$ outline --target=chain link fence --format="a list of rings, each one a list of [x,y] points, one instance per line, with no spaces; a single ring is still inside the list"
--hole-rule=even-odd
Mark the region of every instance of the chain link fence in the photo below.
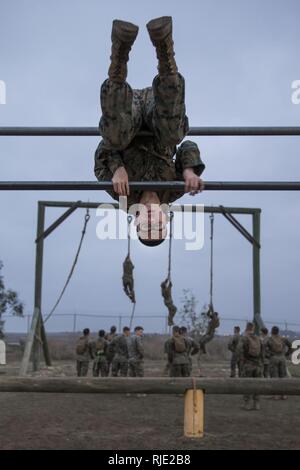
[[[45,325],[47,332],[52,333],[75,332],[80,332],[85,328],[89,328],[93,332],[103,329],[107,332],[113,324],[116,326],[118,332],[121,332],[123,327],[128,325],[130,320],[130,315],[106,314],[108,315],[88,313],[58,313],[51,316]],[[136,315],[134,318],[133,327],[139,325],[143,326],[145,333],[160,334],[169,334],[169,328],[166,315],[152,315]],[[2,320],[6,333],[27,333],[30,328],[32,317],[30,314],[26,314],[22,317],[17,317],[10,315],[3,315]],[[231,334],[234,326],[239,325],[242,331],[248,321],[253,320],[249,318],[232,318],[220,317],[221,323],[217,333],[224,335]],[[292,331],[300,331],[300,323],[295,323],[288,321],[264,320],[265,324],[269,328],[276,324],[283,332]]]

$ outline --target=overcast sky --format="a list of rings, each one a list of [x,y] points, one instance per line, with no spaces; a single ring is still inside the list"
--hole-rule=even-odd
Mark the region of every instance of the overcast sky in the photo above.
[[[136,1],[65,0],[41,1],[0,0],[0,80],[5,81],[7,90],[6,105],[0,105],[0,126],[97,126],[100,117],[99,90],[101,82],[106,78],[109,64],[111,23],[115,17],[139,24],[140,30],[130,56],[128,81],[135,88],[149,87],[157,70],[156,56],[145,27],[150,18],[172,14],[176,56],[179,68],[186,80],[186,103],[190,126],[300,126],[300,106],[291,103],[292,81],[300,79],[299,58],[299,23],[300,5],[297,0],[238,0]],[[299,269],[300,265],[299,212],[300,194],[295,192],[206,192],[193,198],[185,195],[179,202],[262,208],[261,261],[262,313],[264,320],[299,322]],[[204,180],[300,180],[299,137],[195,137],[206,165]],[[33,304],[37,200],[56,200],[111,201],[104,192],[58,192],[0,192],[0,257],[3,261],[6,285],[17,290],[26,307],[26,313],[32,313]],[[98,137],[0,137],[1,180],[94,180],[93,163]],[[122,264],[127,246],[126,241],[99,241],[96,236],[97,219],[93,211],[77,269],[57,313],[130,314],[131,306],[121,286]],[[221,216],[216,216],[215,228],[215,307],[223,317],[250,319],[253,311],[252,294],[252,256],[250,244]],[[49,312],[67,276],[79,241],[85,212],[78,210],[46,240],[43,286],[43,314]],[[134,262],[137,304],[136,314],[166,315],[160,295],[160,284],[167,272],[167,243],[152,250],[135,241],[131,249]],[[209,250],[208,221],[206,217],[204,249],[197,251],[185,251],[183,241],[175,241],[173,248],[173,278],[175,303],[179,306],[183,288],[191,288],[199,301],[199,308],[209,299]],[[63,317],[49,328],[67,329],[73,326],[70,318]],[[61,214],[61,210],[48,209],[47,225]],[[250,229],[252,220],[245,216],[238,219]],[[159,324],[148,320],[143,323],[150,329]],[[90,321],[91,328],[98,329],[101,325]],[[19,327],[24,322],[18,321],[13,327]]]

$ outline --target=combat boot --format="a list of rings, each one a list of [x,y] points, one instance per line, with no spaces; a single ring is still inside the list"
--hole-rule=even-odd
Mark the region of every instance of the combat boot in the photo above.
[[[174,44],[172,37],[172,17],[166,16],[154,19],[147,23],[147,27],[150,38],[153,44],[156,49],[157,57],[159,62],[158,67],[159,75],[163,76],[166,75],[174,75],[178,73],[178,71],[175,59]]]
[[[111,57],[110,56],[111,62],[108,73],[109,79],[115,82],[120,83],[125,83],[127,76],[127,64],[129,56],[129,53],[138,33],[138,26],[131,23],[119,20],[114,20],[113,23],[111,37],[112,42]]]

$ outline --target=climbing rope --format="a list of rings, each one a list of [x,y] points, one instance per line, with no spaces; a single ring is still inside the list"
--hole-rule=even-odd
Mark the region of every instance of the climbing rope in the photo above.
[[[161,284],[161,293],[164,300],[164,304],[168,309],[168,324],[169,326],[173,325],[173,319],[176,313],[177,309],[173,302],[172,295],[171,267],[172,253],[172,249],[173,227],[173,221],[174,213],[170,211],[170,232],[169,243],[168,266],[168,272],[167,277]]]
[[[131,223],[133,219],[132,215],[127,215],[127,232],[128,244],[127,255],[123,263],[123,277],[122,277],[124,292],[129,298],[133,304],[132,309],[129,328],[131,329],[136,305],[134,286],[133,272],[134,266],[132,262],[130,257],[131,237]]]
[[[170,215],[170,231],[169,246],[168,265],[168,274],[167,278],[169,281],[170,283],[171,279],[171,261],[172,257],[171,256],[172,252],[172,248],[173,230],[173,222],[174,214],[171,210]]]
[[[130,319],[129,328],[131,331],[134,316],[136,304],[136,302],[134,302],[133,305]]]
[[[209,305],[210,309],[212,312],[214,311],[213,306],[213,251],[214,231],[214,215],[212,212],[210,215],[210,300]]]
[[[127,218],[127,230],[128,246],[128,256],[130,259],[130,254],[131,238],[131,224],[133,217],[130,215],[128,215]]]
[[[90,209],[87,209],[86,214],[84,218],[84,223],[83,227],[80,241],[71,269],[64,286],[57,300],[52,309],[45,319],[43,323],[47,322],[54,312],[59,304],[63,296],[70,281],[76,266],[81,249],[83,241],[85,236],[87,225],[90,219],[89,210]]]

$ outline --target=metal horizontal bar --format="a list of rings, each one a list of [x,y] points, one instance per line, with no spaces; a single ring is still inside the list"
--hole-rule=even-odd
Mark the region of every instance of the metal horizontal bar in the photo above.
[[[223,127],[212,127],[203,126],[199,127],[190,127],[189,131],[187,135],[194,136],[300,136],[300,127],[294,126],[246,126],[242,127],[238,126]],[[82,126],[78,127],[17,127],[0,127],[0,135],[5,136],[99,136],[100,132],[98,127],[86,127]],[[151,132],[143,131],[137,135],[151,135]]]
[[[0,190],[85,190],[113,190],[113,185],[111,181],[23,181],[0,181]],[[260,181],[251,181],[233,182],[229,181],[225,182],[210,181],[205,183],[205,191],[210,190],[217,191],[221,190],[230,191],[288,191],[300,191],[300,181]],[[185,183],[180,181],[176,181],[154,182],[130,182],[129,184],[131,189],[159,191],[160,190],[171,190],[184,193]]]
[[[229,207],[228,207],[223,208],[229,213],[242,214],[251,214],[261,212],[260,208]],[[176,212],[182,212],[183,210],[187,212],[191,212],[196,211],[197,206],[194,204],[186,204],[178,205],[180,204],[171,205],[170,210]],[[38,201],[46,207],[58,207],[63,208],[72,206],[74,202],[62,201]],[[104,204],[108,204],[108,202],[82,202],[78,204],[78,208],[84,208],[97,209],[100,205]],[[204,206],[204,213],[223,213],[219,206]],[[109,202],[110,205],[116,209],[120,208],[118,203]]]
[[[158,394],[180,394],[195,387],[204,390],[208,394],[231,394],[290,395],[300,395],[300,379],[265,379],[245,378],[241,379],[223,378],[150,378],[119,378],[115,377],[103,378],[87,378],[83,377],[79,378],[68,377],[62,378],[55,377],[51,378],[47,377],[30,377],[25,378],[17,377],[0,377],[0,392],[26,392],[59,393],[135,393]]]

